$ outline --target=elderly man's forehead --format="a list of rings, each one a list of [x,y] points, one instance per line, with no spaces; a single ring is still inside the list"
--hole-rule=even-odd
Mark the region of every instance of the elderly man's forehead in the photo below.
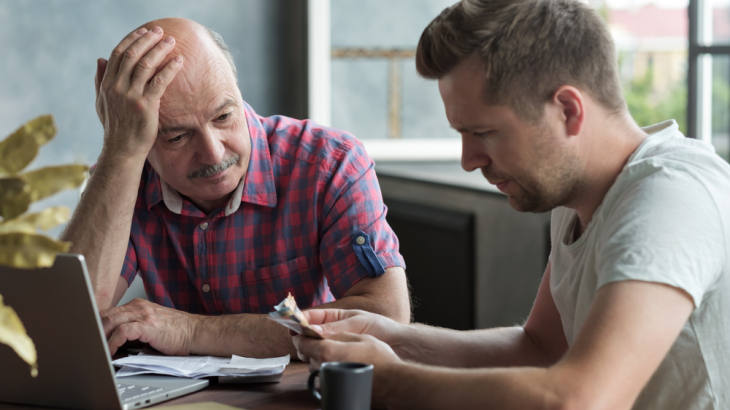
[[[182,55],[186,62],[194,62],[199,59],[205,60],[210,58],[211,54],[220,54],[217,46],[206,29],[200,24],[190,20],[180,19],[162,19],[149,22],[141,26],[149,30],[151,30],[158,26],[164,31],[163,39],[172,36],[175,40],[175,45],[174,49],[168,56],[165,62],[173,58],[178,55]]]
[[[151,30],[158,26],[164,30],[163,39],[171,36],[175,38],[175,47],[156,69],[157,74],[174,58],[179,55],[183,57],[184,61],[182,71],[178,73],[173,83],[179,83],[179,77],[186,77],[190,80],[196,77],[207,75],[212,71],[219,71],[223,68],[224,73],[217,73],[227,77],[231,74],[235,83],[237,82],[232,68],[222,50],[216,43],[207,29],[198,23],[191,20],[176,18],[167,18],[152,21],[140,26]]]
[[[176,39],[185,41],[199,37],[204,37],[205,29],[201,24],[191,20],[179,18],[164,18],[162,19],[153,20],[144,24],[137,28],[138,29],[143,27],[150,31],[159,25],[167,35],[172,35],[176,37]]]

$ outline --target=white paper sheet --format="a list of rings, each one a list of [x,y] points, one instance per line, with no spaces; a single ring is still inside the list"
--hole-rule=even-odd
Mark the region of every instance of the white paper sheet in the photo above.
[[[218,376],[257,376],[277,374],[283,372],[290,359],[289,355],[281,357],[262,359],[255,359],[235,356],[231,358],[208,356],[172,356],[152,355],[141,353],[139,355],[131,356],[113,361],[114,365],[123,367],[116,373],[116,377],[126,377],[135,375],[152,373],[182,377],[198,378]]]

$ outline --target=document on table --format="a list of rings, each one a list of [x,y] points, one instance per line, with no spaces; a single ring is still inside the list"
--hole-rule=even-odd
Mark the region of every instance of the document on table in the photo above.
[[[117,378],[145,374],[157,374],[193,378],[198,378],[220,376],[268,376],[282,373],[290,360],[290,356],[261,359],[247,358],[234,355],[230,358],[210,356],[175,356],[153,355],[141,353],[139,355],[131,356],[113,361],[114,365],[122,367],[116,373]]]

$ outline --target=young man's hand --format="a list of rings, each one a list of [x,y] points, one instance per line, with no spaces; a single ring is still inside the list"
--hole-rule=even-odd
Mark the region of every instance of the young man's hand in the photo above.
[[[373,402],[377,407],[384,405],[390,382],[386,379],[391,369],[404,363],[387,343],[370,334],[380,335],[395,340],[398,329],[407,327],[380,315],[359,311],[336,310],[334,309],[326,310],[313,309],[305,312],[311,325],[322,328],[325,339],[317,339],[299,335],[293,336],[293,342],[300,359],[310,363],[310,369],[317,369],[325,362],[356,362],[374,365],[373,382]]]
[[[299,334],[292,339],[297,350],[300,358],[305,357],[310,364],[310,369],[317,369],[325,362],[355,362],[372,364],[379,369],[391,364],[401,362],[393,350],[385,343],[372,336],[349,333],[328,334],[324,339],[310,338]]]
[[[338,333],[348,333],[369,335],[390,345],[397,342],[407,328],[407,325],[402,324],[384,316],[373,313],[360,310],[324,309],[311,309],[303,312],[309,323],[326,336]]]

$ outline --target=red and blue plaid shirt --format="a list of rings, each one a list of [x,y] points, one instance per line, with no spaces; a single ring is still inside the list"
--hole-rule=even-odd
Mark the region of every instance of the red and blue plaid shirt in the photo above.
[[[316,306],[342,297],[345,292],[362,278],[379,276],[390,266],[406,267],[398,249],[398,240],[386,221],[386,210],[374,170],[374,164],[359,141],[350,134],[308,121],[301,121],[281,116],[260,117],[244,103],[251,140],[251,154],[247,173],[226,206],[206,215],[164,182],[149,164],[145,164],[140,184],[122,276],[131,283],[137,273],[142,276],[148,298],[155,303],[193,313],[213,315],[232,313],[267,313],[291,292],[300,307]]]

